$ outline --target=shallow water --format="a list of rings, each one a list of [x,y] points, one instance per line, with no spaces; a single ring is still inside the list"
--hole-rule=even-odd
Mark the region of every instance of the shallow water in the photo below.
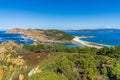
[[[65,46],[72,47],[78,47],[83,48],[85,47],[80,45],[70,42],[62,44]]]

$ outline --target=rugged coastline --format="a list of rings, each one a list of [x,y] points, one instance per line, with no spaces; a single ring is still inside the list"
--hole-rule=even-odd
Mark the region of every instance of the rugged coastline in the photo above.
[[[57,30],[48,30],[34,29],[25,29],[16,28],[12,29],[6,32],[7,33],[13,33],[14,35],[14,33],[18,34],[22,34],[26,37],[34,40],[35,41],[34,44],[43,43],[47,44],[56,43],[63,43],[71,41],[74,37],[64,32]]]
[[[106,45],[98,44],[94,43],[81,40],[79,39],[82,38],[94,38],[94,36],[73,36],[66,34],[68,33],[63,33],[62,31],[52,30],[47,30],[33,29],[25,29],[16,28],[12,29],[6,32],[7,33],[11,33],[15,34],[14,33],[21,34],[25,35],[23,36],[29,38],[35,41],[34,42],[33,44],[36,45],[40,43],[46,44],[61,43],[59,44],[63,43],[70,42],[78,44],[82,46],[89,47],[94,47],[99,49],[105,47],[105,46],[110,47]],[[69,38],[65,39],[64,38],[68,37]],[[63,39],[61,39],[62,37]]]

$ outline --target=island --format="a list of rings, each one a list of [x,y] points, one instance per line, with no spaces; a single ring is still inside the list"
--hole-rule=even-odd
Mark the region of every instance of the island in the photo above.
[[[35,42],[35,43],[39,43],[37,44],[42,43],[47,43],[45,44],[50,43],[63,43],[71,41],[74,37],[74,36],[68,34],[62,31],[53,29],[51,30],[36,29],[25,29],[16,28],[12,29],[6,32],[7,33],[11,33],[15,34],[13,33],[22,34],[26,37],[33,39]]]

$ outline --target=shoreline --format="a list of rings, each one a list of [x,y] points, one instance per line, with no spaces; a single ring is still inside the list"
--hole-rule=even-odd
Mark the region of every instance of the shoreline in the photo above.
[[[73,42],[86,47],[91,47],[98,48],[98,49],[102,48],[106,46],[107,47],[111,47],[106,45],[94,43],[93,42],[89,42],[81,40],[79,39],[82,38],[88,38],[84,36],[79,37],[81,36],[75,36],[73,40],[71,41]]]
[[[6,31],[6,33],[17,34],[21,34],[23,38],[27,38],[32,40],[35,42],[32,44],[40,44],[38,43],[46,44],[59,43],[63,43],[71,41],[68,39],[63,40],[65,39],[62,40],[61,38],[59,41],[59,36],[60,34],[60,38],[62,35],[63,39],[65,34],[58,31],[56,34],[52,34],[57,31],[54,30],[53,29],[51,33],[49,30],[46,30],[49,34],[55,35],[56,36],[51,36],[47,35],[47,32],[46,34],[45,30],[41,30],[31,29],[27,29],[13,28],[13,29]]]
[[[104,47],[107,46],[105,47],[110,47],[112,46],[101,44],[100,44],[92,42],[85,41],[80,39],[81,38],[94,38],[94,36],[74,36],[73,40],[69,42],[72,42],[84,47],[94,47],[99,49]],[[22,34],[22,36],[21,37],[30,39],[34,41],[33,44],[44,43],[48,44],[57,43],[64,43],[67,41],[62,41],[48,40],[39,40],[38,37],[32,36],[27,35],[23,33],[20,33],[16,32],[18,33],[15,32],[17,34]],[[12,32],[8,32],[8,31],[5,33],[10,33]],[[14,34],[14,32],[12,33]]]

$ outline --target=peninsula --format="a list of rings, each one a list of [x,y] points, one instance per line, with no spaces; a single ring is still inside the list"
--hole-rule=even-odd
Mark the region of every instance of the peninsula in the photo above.
[[[49,30],[35,29],[24,29],[16,28],[12,29],[6,32],[8,33],[12,33],[15,34],[13,33],[22,34],[26,37],[34,39],[36,43],[63,43],[71,41],[74,37],[73,36],[68,34],[64,32],[59,30],[56,30],[52,29],[54,30]]]
[[[70,42],[74,43],[87,47],[94,47],[99,49],[104,47],[105,46],[107,45],[98,44],[90,42],[85,42],[87,41],[80,40],[80,38],[92,38],[95,36],[84,36],[86,35],[82,36],[73,36],[69,34],[66,33],[66,32],[58,30],[54,30],[53,28],[53,30],[49,30],[35,29],[25,29],[16,28],[12,29],[6,32],[9,33],[11,33],[15,34],[13,33],[22,34],[26,37],[33,39],[35,41],[34,44],[38,44],[41,43],[46,44],[59,43],[63,43]]]

